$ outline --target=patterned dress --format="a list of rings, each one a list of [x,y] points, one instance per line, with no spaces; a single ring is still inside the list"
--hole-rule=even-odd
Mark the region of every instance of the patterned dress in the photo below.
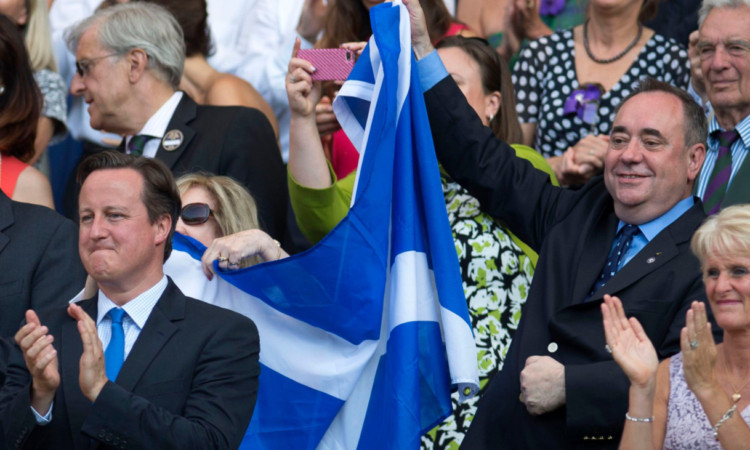
[[[599,101],[597,122],[592,125],[585,123],[575,114],[565,114],[563,108],[565,101],[572,92],[580,87],[575,67],[575,59],[573,29],[568,29],[530,42],[523,50],[513,69],[513,82],[515,87],[519,120],[523,123],[537,123],[536,136],[533,147],[546,157],[558,156],[588,134],[609,134],[616,107],[631,92],[638,81],[649,76],[683,89],[687,88],[690,74],[687,53],[681,45],[672,40],[656,34],[646,43],[628,70],[610,90],[604,93]]]
[[[457,449],[462,441],[474,416],[479,400],[489,382],[501,367],[520,319],[521,309],[526,300],[534,269],[529,260],[509,235],[502,224],[480,210],[478,201],[445,174],[441,173],[442,186],[459,261],[464,290],[467,300],[478,353],[480,390],[478,395],[463,403],[458,403],[458,392],[453,392],[452,399],[454,414],[421,438],[421,449]]]

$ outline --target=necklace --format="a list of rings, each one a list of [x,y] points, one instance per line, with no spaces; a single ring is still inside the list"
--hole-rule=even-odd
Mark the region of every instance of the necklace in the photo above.
[[[738,389],[735,387],[731,379],[729,371],[727,366],[726,359],[726,354],[724,354],[723,363],[726,375],[727,375],[727,379],[734,392],[731,396],[733,403],[737,403],[741,399],[742,395],[740,393],[750,382],[750,378]]]
[[[583,27],[583,39],[584,47],[589,58],[595,62],[601,64],[608,64],[617,61],[627,54],[638,42],[642,36],[643,26],[639,21],[638,26],[638,32],[634,40],[620,53],[610,58],[604,59],[597,59],[592,53],[589,42],[587,29],[589,20],[586,20]]]

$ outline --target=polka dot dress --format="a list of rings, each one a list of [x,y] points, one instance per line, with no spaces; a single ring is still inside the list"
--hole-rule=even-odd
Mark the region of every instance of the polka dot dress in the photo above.
[[[531,42],[523,50],[514,67],[513,80],[517,98],[517,110],[521,123],[537,123],[534,147],[545,157],[558,156],[588,134],[609,134],[615,108],[632,90],[636,82],[648,75],[686,90],[689,80],[689,63],[686,50],[675,41],[656,34],[647,42],[629,69],[610,91],[603,94],[599,102],[598,119],[595,125],[586,124],[574,113],[566,115],[562,112],[564,103],[573,90],[580,88],[576,71],[573,32],[571,28]]]

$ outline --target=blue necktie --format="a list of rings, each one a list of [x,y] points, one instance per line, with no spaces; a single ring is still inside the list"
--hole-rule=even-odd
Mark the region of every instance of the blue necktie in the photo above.
[[[593,289],[590,295],[597,291],[607,283],[617,271],[622,259],[627,252],[634,236],[639,232],[639,228],[635,225],[627,224],[618,232],[619,240],[606,261],[599,278],[595,284]]]
[[[113,308],[107,313],[111,320],[111,336],[110,341],[105,351],[105,368],[108,379],[114,382],[124,362],[124,351],[125,347],[124,332],[122,323],[125,312],[122,308]]]

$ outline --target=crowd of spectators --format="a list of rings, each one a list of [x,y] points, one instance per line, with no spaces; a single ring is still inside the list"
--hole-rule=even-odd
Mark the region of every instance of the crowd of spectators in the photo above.
[[[647,447],[738,448],[747,442],[750,398],[750,354],[743,343],[750,325],[750,243],[740,224],[749,226],[750,164],[745,165],[750,135],[750,0],[519,0],[402,0],[411,13],[412,41],[424,92],[440,167],[439,172],[477,346],[481,386],[478,396],[462,404],[454,394],[452,415],[421,438],[421,448],[516,448]],[[359,55],[372,33],[368,11],[382,0],[0,0],[0,339],[0,415],[0,428],[8,446],[36,448],[75,426],[90,437],[73,433],[60,448],[73,448],[92,437],[115,447],[132,433],[121,416],[111,434],[105,419],[130,403],[128,417],[139,412],[153,419],[136,446],[179,446],[193,438],[212,447],[237,446],[253,412],[240,409],[239,400],[254,402],[257,385],[257,334],[250,322],[184,298],[168,276],[172,234],[176,231],[205,245],[202,266],[209,280],[216,269],[235,270],[303,251],[322,239],[347,213],[356,181],[359,153],[342,130],[331,105],[342,83],[313,81],[314,65],[296,56],[300,49],[344,47]],[[154,385],[135,388],[136,402],[112,369],[108,343],[124,341],[120,359],[148,360],[138,336],[155,332],[143,323],[163,310],[166,322],[187,315],[177,332],[202,313],[208,323],[201,333],[176,339],[185,354],[155,359],[143,376]],[[170,366],[188,370],[175,396],[152,395]],[[212,385],[202,370],[224,379],[215,392],[238,392],[235,399],[214,402],[211,391],[191,392],[190,383]],[[234,359],[214,335],[242,344],[233,333],[247,333],[242,360]],[[75,362],[55,344],[80,335]],[[211,362],[190,355],[205,347],[227,370],[205,369]],[[99,255],[110,239],[126,262]],[[176,435],[162,441],[148,433],[170,425]],[[58,392],[77,382],[81,391],[67,398]],[[212,424],[204,425],[183,418],[195,412]],[[66,303],[84,288],[81,307]],[[78,331],[65,329],[65,318],[78,322]],[[136,373],[124,364],[124,381]],[[29,411],[13,418],[13,407]],[[51,267],[63,261],[65,273]]]

